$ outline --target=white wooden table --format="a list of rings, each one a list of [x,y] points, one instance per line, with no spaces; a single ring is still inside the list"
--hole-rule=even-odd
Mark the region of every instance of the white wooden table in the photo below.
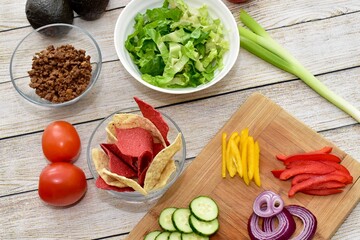
[[[9,63],[12,52],[20,40],[32,30],[25,16],[25,1],[2,0],[0,8],[0,220],[0,239],[125,239],[127,235],[145,214],[147,209],[129,208],[107,194],[98,194],[86,162],[86,147],[91,133],[100,120],[116,110],[135,106],[132,96],[138,96],[172,117],[183,130],[187,145],[187,163],[192,160],[246,99],[252,92],[260,92],[269,98],[359,161],[360,157],[360,124],[319,96],[300,80],[271,66],[241,49],[238,60],[229,74],[220,82],[207,90],[187,95],[172,95],[159,93],[145,87],[133,79],[125,70],[119,61],[113,43],[113,32],[116,20],[129,0],[111,0],[106,13],[96,21],[88,22],[76,17],[73,24],[83,27],[93,35],[100,45],[103,56],[103,67],[99,80],[91,92],[82,100],[74,105],[59,109],[45,109],[30,104],[20,97],[13,87],[9,75]],[[272,37],[284,46],[324,83],[359,109],[360,103],[360,0],[324,0],[320,1],[310,0],[297,1],[287,0],[253,0],[246,4],[237,5],[224,1],[237,19],[240,7],[244,8],[268,30]],[[44,127],[51,122],[60,119],[68,121],[76,126],[82,141],[82,154],[75,164],[84,170],[88,179],[88,190],[84,198],[77,204],[69,208],[55,208],[45,205],[39,198],[37,192],[38,177],[46,162],[41,150],[41,137]],[[358,204],[335,234],[333,239],[360,239],[360,207]]]

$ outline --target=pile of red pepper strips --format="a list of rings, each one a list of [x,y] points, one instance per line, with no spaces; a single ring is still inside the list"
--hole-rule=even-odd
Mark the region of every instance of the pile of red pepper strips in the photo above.
[[[278,169],[270,171],[275,177],[281,180],[287,180],[292,178],[291,187],[288,193],[288,197],[293,197],[298,191],[306,194],[323,196],[332,194],[341,193],[346,185],[353,183],[353,178],[349,172],[344,166],[340,164],[341,160],[339,157],[331,153],[332,147],[327,146],[319,150],[286,156],[282,155],[277,155],[276,158],[284,163],[286,169]]]

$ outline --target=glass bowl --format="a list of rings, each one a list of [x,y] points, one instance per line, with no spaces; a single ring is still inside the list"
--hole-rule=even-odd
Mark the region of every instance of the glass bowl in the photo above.
[[[182,147],[174,156],[173,159],[175,161],[176,169],[171,175],[166,184],[163,188],[157,190],[151,191],[146,195],[144,195],[136,191],[132,192],[120,192],[109,190],[97,189],[100,191],[105,191],[118,198],[126,202],[150,202],[157,199],[163,195],[166,191],[177,179],[180,175],[184,168],[184,164],[186,159],[186,149],[185,140],[183,135],[179,127],[170,117],[163,113],[161,113],[164,119],[169,126],[168,139],[171,144],[179,133],[181,133]],[[107,142],[107,134],[105,129],[108,124],[112,119],[115,114],[122,113],[132,113],[142,115],[138,108],[128,108],[113,113],[108,116],[100,122],[93,132],[90,138],[87,148],[87,162],[91,173],[94,178],[94,184],[99,175],[96,170],[94,165],[91,152],[93,148],[97,148],[101,149],[100,144]]]
[[[27,100],[37,105],[49,107],[59,107],[69,105],[78,101],[89,92],[96,82],[100,74],[102,63],[102,57],[100,49],[96,41],[86,30],[74,25],[60,23],[58,24],[52,24],[41,27],[31,32],[22,39],[13,52],[10,63],[10,75],[13,85],[18,93]],[[35,92],[35,89],[30,87],[29,85],[31,81],[28,72],[32,69],[33,57],[41,51],[52,45],[56,48],[68,44],[72,45],[75,49],[79,50],[81,49],[86,51],[85,54],[90,56],[90,63],[92,67],[90,82],[82,93],[73,99],[59,103],[54,103],[38,96]]]
[[[125,42],[128,36],[134,32],[135,16],[139,13],[145,13],[147,9],[160,8],[165,0],[150,0],[146,1],[140,0],[132,0],[120,14],[117,20],[114,31],[114,42],[116,51],[121,63],[130,75],[143,85],[160,92],[175,94],[185,94],[203,90],[213,85],[223,79],[231,69],[235,63],[239,54],[240,44],[240,39],[238,31],[237,23],[233,15],[225,4],[220,0],[210,0],[206,1],[200,0],[186,0],[185,2],[189,7],[198,8],[204,4],[207,6],[210,16],[215,19],[220,19],[224,27],[224,37],[229,43],[229,49],[225,54],[223,58],[223,68],[214,72],[214,77],[211,81],[196,87],[176,88],[162,88],[151,84],[142,79],[141,74],[138,68],[133,62],[125,46]]]

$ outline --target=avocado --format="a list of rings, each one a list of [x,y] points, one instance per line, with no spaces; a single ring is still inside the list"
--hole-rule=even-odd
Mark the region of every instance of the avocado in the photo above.
[[[55,23],[65,23],[72,24],[74,19],[74,12],[71,7],[69,0],[51,0],[53,1],[45,0],[26,0],[25,10],[26,16],[29,22],[34,29],[50,24]],[[52,28],[40,31],[40,33],[50,36],[58,36],[66,34],[69,30],[69,28]]]
[[[108,4],[109,0],[70,0],[70,3],[72,8],[79,16],[85,20],[94,20],[100,18],[101,16],[105,11]]]
[[[69,0],[27,0],[25,10],[27,18],[32,27],[35,29],[48,24],[57,23],[65,23],[72,24],[73,22],[74,14],[70,4]]]

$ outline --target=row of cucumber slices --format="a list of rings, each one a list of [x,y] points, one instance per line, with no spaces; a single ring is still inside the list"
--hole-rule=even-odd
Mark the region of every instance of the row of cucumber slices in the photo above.
[[[162,210],[159,217],[159,224],[163,230],[156,230],[149,233],[144,237],[144,240],[206,240],[219,229],[219,223],[218,218],[219,210],[215,201],[211,198],[207,196],[200,196],[193,199],[190,203],[188,208],[183,208],[169,207]]]

